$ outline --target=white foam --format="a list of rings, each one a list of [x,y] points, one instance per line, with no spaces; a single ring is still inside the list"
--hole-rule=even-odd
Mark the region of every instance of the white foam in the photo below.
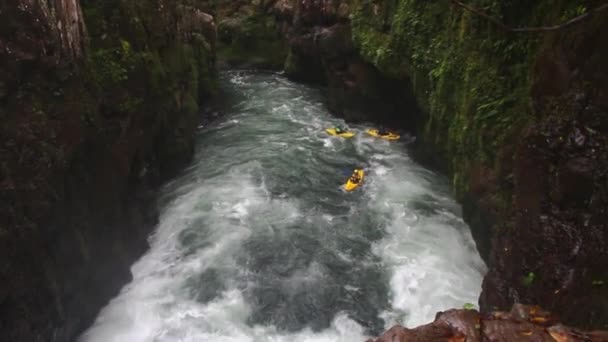
[[[230,78],[230,82],[236,85],[243,85],[247,84],[245,80],[247,78],[239,74],[235,74]]]
[[[272,112],[284,114],[291,113],[291,108],[285,104],[282,104],[278,106],[273,108],[272,107]]]
[[[334,143],[333,139],[328,137],[329,138],[324,138],[322,139],[323,145],[326,148],[330,148],[334,147]]]
[[[388,218],[385,227],[387,235],[373,246],[374,253],[380,256],[390,271],[391,309],[384,312],[381,317],[385,319],[385,325],[387,329],[396,323],[412,327],[431,322],[437,312],[451,308],[462,307],[465,303],[476,302],[478,296],[485,267],[475,250],[471,235],[462,221],[448,211],[439,210],[426,216],[416,214],[406,207],[408,201],[426,197],[434,198],[440,201],[452,201],[447,198],[430,190],[425,180],[406,164],[397,159],[393,161],[396,165],[390,170],[381,166],[377,166],[374,173],[375,178],[370,190],[375,194],[369,204],[370,209]]]
[[[79,342],[177,342],[212,341],[241,342],[258,341],[289,342],[362,341],[366,339],[363,328],[343,314],[337,315],[328,329],[317,333],[307,329],[293,334],[280,332],[273,326],[248,326],[247,321],[251,311],[240,289],[234,288],[224,290],[218,298],[205,304],[193,301],[184,286],[189,277],[200,274],[211,267],[222,270],[222,274],[237,274],[239,270],[233,259],[234,251],[242,247],[242,243],[252,232],[253,227],[264,227],[269,225],[249,224],[248,220],[265,220],[269,223],[280,221],[292,221],[300,216],[297,204],[291,199],[268,199],[266,190],[254,185],[250,178],[237,174],[248,167],[242,166],[239,172],[226,174],[178,197],[162,212],[159,226],[153,238],[150,251],[132,267],[134,279],[99,315],[94,325],[80,338]],[[199,219],[207,220],[209,246],[197,249],[192,255],[181,257],[178,235]],[[308,269],[296,272],[285,284],[295,290],[308,283],[322,281],[325,270],[313,262]],[[202,210],[196,209],[205,198],[223,198],[227,200],[212,202]],[[268,215],[252,215],[261,211]]]
[[[375,175],[379,176],[383,176],[387,174],[389,171],[389,169],[388,168],[381,165],[378,165],[373,168],[372,169]]]

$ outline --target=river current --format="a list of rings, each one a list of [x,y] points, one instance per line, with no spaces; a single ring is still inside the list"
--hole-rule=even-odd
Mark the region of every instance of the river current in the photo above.
[[[221,82],[229,100],[222,108],[222,117],[198,132],[196,157],[190,167],[161,190],[161,214],[159,223],[150,239],[150,250],[132,266],[133,280],[101,311],[94,324],[80,338],[79,342],[191,342],[198,341],[239,342],[270,341],[277,342],[362,341],[398,323],[411,327],[432,321],[436,312],[468,303],[476,303],[485,269],[445,179],[415,163],[408,154],[406,141],[388,142],[365,134],[366,125],[349,125],[329,114],[320,91],[316,88],[291,82],[277,74],[231,71],[222,74]],[[342,185],[356,166],[367,170],[363,186],[351,193],[344,192]],[[351,140],[328,136],[324,130],[335,125],[348,126],[358,134]]]

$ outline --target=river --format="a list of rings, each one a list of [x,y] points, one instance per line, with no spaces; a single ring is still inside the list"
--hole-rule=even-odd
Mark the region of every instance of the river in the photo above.
[[[319,89],[291,82],[278,74],[230,71],[222,74],[221,83],[230,101],[222,109],[222,117],[198,133],[196,154],[190,167],[161,189],[159,224],[150,239],[150,250],[132,266],[133,280],[101,311],[94,324],[80,337],[79,342],[183,342],[206,341],[237,342],[362,341],[397,323],[413,326],[430,322],[437,311],[477,302],[485,267],[476,250],[468,228],[461,218],[459,207],[450,194],[447,179],[413,162],[405,142],[390,142],[365,135],[366,125],[349,125],[329,114]],[[355,167],[366,168],[364,185],[350,194],[343,191],[341,186]],[[323,130],[338,124],[348,126],[358,134],[351,140],[328,136]]]

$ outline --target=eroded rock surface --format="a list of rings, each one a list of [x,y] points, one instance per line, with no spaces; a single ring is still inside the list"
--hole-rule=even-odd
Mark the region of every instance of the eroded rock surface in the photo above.
[[[395,326],[376,339],[369,340],[368,342],[486,342],[492,341],[497,342],[533,341],[538,342],[603,342],[608,341],[608,332],[601,331],[585,332],[562,325],[554,316],[538,307],[515,304],[510,312],[494,312],[483,315],[473,310],[452,310],[438,313],[434,322],[420,327],[410,329],[399,326]]]

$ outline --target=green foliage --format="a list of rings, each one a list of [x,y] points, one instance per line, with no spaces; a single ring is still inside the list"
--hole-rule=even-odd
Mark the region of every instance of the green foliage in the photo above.
[[[118,46],[110,48],[100,49],[93,52],[92,59],[98,82],[103,87],[115,86],[129,79],[129,73],[135,69],[137,61],[138,61],[136,55],[132,52],[130,43],[125,40],[120,40]]]
[[[474,304],[470,303],[466,303],[463,305],[463,309],[468,310],[476,310],[476,306]]]
[[[218,33],[219,40],[218,49],[218,57],[232,65],[252,65],[266,68],[281,69],[287,57],[288,50],[287,43],[284,38],[280,33],[274,18],[261,12],[254,12],[248,14],[234,15],[229,18],[219,18]]]
[[[366,1],[355,1],[352,17],[353,40],[363,57],[389,76],[410,79],[420,106],[428,115],[422,137],[440,155],[437,159],[449,161],[443,166],[452,174],[456,193],[459,197],[468,191],[470,169],[474,163],[481,163],[491,168],[497,168],[498,152],[500,148],[515,141],[524,126],[534,119],[530,109],[530,72],[538,45],[537,36],[528,34],[507,34],[485,19],[444,1],[402,0]],[[512,27],[536,26],[559,23],[564,14],[570,19],[576,14],[586,11],[586,1],[543,1],[524,7],[518,1],[472,0],[466,3],[484,10]]]
[[[106,0],[101,2],[83,2],[83,11],[91,39],[91,48],[89,54],[89,70],[104,110],[103,116],[83,114],[83,121],[96,117],[120,122],[119,128],[107,134],[121,134],[137,125],[141,125],[148,135],[159,139],[154,144],[159,160],[169,161],[182,159],[191,152],[192,138],[198,118],[199,103],[217,89],[217,74],[215,67],[214,37],[207,38],[207,32],[183,32],[178,28],[180,17],[189,15],[189,9],[182,6],[195,3],[193,1],[179,0],[165,4],[161,13],[153,1],[136,1]],[[110,126],[100,122],[99,127]]]
[[[530,286],[534,283],[536,276],[534,272],[530,272],[525,276],[523,277],[522,281],[522,285],[529,287]]]
[[[587,6],[580,4],[575,7],[573,6],[571,7],[566,11],[564,13],[560,18],[561,22],[565,22],[579,16],[584,14],[587,13]]]

